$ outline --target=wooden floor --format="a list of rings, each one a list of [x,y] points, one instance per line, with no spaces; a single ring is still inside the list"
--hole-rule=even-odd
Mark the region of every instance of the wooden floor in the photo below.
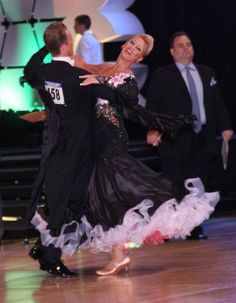
[[[152,303],[156,302],[167,303],[236,303],[236,214],[231,213],[226,216],[212,219],[204,224],[205,230],[210,239],[199,241],[188,241],[184,240],[172,241],[157,247],[142,247],[131,251],[132,262],[129,274],[123,273],[114,276],[100,277],[95,274],[96,269],[106,264],[107,254],[92,254],[85,252],[81,252],[71,257],[64,258],[65,264],[70,268],[78,271],[80,276],[70,279],[57,278],[38,270],[38,264],[27,256],[28,251],[32,245],[25,245],[15,241],[2,243],[0,255],[0,303],[7,303],[108,303],[134,303],[139,302]]]

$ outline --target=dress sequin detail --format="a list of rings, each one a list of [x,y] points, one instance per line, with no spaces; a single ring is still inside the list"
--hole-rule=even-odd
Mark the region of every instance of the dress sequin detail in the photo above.
[[[116,126],[119,127],[118,113],[116,109],[110,105],[111,104],[107,101],[106,103],[104,102],[100,102],[100,99],[98,99],[96,106],[97,117],[103,116],[105,118],[111,123]],[[106,101],[106,100],[101,99],[103,100],[101,101]]]

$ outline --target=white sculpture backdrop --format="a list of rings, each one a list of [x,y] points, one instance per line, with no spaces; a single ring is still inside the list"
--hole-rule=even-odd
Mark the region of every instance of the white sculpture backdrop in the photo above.
[[[19,78],[22,74],[22,69],[32,54],[38,50],[43,44],[42,36],[43,32],[50,22],[57,20],[63,21],[73,33],[74,18],[80,14],[88,14],[92,20],[92,30],[101,43],[108,43],[111,41],[125,41],[131,36],[135,34],[144,32],[143,26],[137,17],[127,10],[136,0],[0,0],[0,20],[1,24],[0,29],[0,106],[1,110],[7,110],[12,109],[18,111],[30,111],[43,105],[35,92],[27,85],[23,89],[19,84]],[[140,88],[145,81],[147,74],[147,67],[142,64],[137,67],[134,66],[134,74],[137,70],[137,77]]]

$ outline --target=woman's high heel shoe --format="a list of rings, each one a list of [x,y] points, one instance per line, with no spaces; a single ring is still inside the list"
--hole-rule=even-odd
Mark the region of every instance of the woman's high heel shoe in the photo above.
[[[114,262],[114,264],[113,268],[109,269],[104,268],[104,269],[96,271],[97,274],[101,276],[117,274],[121,271],[124,270],[127,272],[128,272],[130,264],[130,260],[129,256],[126,256],[122,261],[118,263]]]

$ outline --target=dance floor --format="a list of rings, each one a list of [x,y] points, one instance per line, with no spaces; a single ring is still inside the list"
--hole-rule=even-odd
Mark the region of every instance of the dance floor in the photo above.
[[[65,265],[79,272],[78,277],[69,279],[57,278],[38,270],[38,264],[26,255],[32,244],[26,245],[16,241],[3,241],[0,254],[0,303],[7,303],[118,303],[136,303],[140,302],[151,303],[219,303],[236,303],[236,213],[231,213],[224,216],[211,219],[204,224],[205,230],[209,237],[209,240],[193,241],[180,240],[172,241],[156,247],[144,246],[137,249],[132,249],[131,254],[132,261],[129,273],[124,272],[113,276],[100,277],[96,275],[95,270],[102,267],[106,264],[108,255],[104,254],[93,254],[86,252],[79,252],[74,256],[64,258]]]

